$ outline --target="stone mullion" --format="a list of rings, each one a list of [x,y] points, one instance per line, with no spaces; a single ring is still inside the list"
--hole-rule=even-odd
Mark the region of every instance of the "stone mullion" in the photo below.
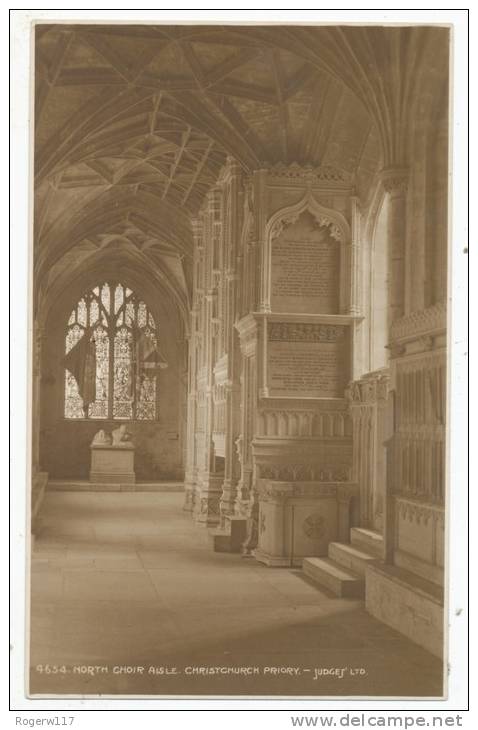
[[[360,452],[361,456],[360,467],[360,483],[359,487],[360,493],[360,506],[361,522],[362,526],[369,527],[368,518],[368,497],[369,487],[367,477],[367,432],[366,423],[367,419],[366,406],[361,406],[360,435]]]
[[[374,407],[374,422],[375,426],[373,436],[374,456],[372,477],[374,482],[373,499],[373,517],[374,525],[380,529],[383,529],[383,520],[385,481],[386,475],[384,471],[384,458],[383,449],[386,424],[385,416],[386,412],[386,402],[385,398],[378,399]]]
[[[368,422],[367,415],[368,417],[367,406],[363,406],[362,410],[361,433],[361,458],[362,464],[360,489],[361,499],[362,525],[366,527],[370,527],[369,514],[369,500],[370,488],[367,471],[368,463],[368,429],[367,431]]]
[[[258,245],[254,240],[247,243],[247,277],[248,275],[247,284],[246,313],[257,310],[258,298],[257,270],[259,265],[258,262]]]
[[[373,508],[375,487],[373,469],[375,461],[374,435],[375,429],[375,419],[374,417],[375,405],[370,403],[367,410],[367,422],[366,426],[367,440],[367,449],[366,453],[367,465],[367,473],[366,477],[368,486],[367,515],[368,524],[370,528],[374,528],[374,513]]]

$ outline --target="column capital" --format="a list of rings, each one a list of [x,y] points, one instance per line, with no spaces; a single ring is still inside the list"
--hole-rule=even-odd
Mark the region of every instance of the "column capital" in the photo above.
[[[380,172],[380,178],[384,188],[387,193],[398,195],[404,195],[407,191],[409,179],[409,172],[408,168],[391,167],[385,168]]]

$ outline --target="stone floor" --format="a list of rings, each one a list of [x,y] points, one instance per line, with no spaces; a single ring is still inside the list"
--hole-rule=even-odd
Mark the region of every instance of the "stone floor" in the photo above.
[[[31,694],[267,695],[306,696],[440,696],[442,692],[442,667],[439,660],[366,614],[362,601],[339,599],[316,587],[296,569],[270,568],[237,555],[212,553],[206,530],[197,527],[181,509],[181,493],[96,493],[52,492],[46,494],[32,559],[31,584]],[[220,667],[222,673],[204,674]]]

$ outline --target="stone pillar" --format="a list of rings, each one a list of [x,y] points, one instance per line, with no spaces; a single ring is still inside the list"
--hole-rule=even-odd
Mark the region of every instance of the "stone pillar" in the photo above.
[[[220,506],[221,516],[232,516],[234,513],[237,489],[238,471],[237,466],[237,454],[234,436],[236,432],[235,425],[236,416],[235,412],[236,390],[229,380],[225,385],[226,392],[225,415],[226,420],[225,427],[225,466],[223,486],[223,490],[220,502]]]
[[[191,315],[188,360],[188,389],[187,412],[187,433],[185,479],[185,491],[184,510],[191,512],[195,510],[198,464],[197,459],[196,436],[198,429],[198,412],[197,381],[198,371],[201,366],[200,357],[201,353],[200,344],[201,311],[203,306],[204,251],[203,244],[203,219],[199,217],[192,220],[193,237],[194,241],[193,304]]]
[[[225,460],[223,490],[220,504],[221,518],[234,515],[240,469],[236,445],[240,427],[239,420],[240,391],[239,374],[240,351],[234,324],[236,319],[237,291],[239,277],[237,271],[237,259],[241,232],[240,223],[240,187],[242,171],[239,165],[233,160],[229,158],[225,183],[228,187],[228,195],[227,218],[224,222],[224,252],[225,264],[223,273],[225,288],[225,320],[224,324],[225,348],[227,359],[227,375],[225,383]]]
[[[191,513],[194,509],[196,482],[196,454],[195,443],[196,421],[197,394],[196,387],[197,334],[196,332],[197,322],[197,312],[193,311],[191,318],[191,323],[192,332],[189,339],[189,376],[187,402],[187,417],[186,450],[185,485],[185,497],[183,509]]]
[[[207,196],[207,207],[204,212],[206,225],[203,230],[203,242],[205,249],[204,272],[204,318],[200,334],[205,352],[203,370],[201,374],[204,407],[203,418],[203,434],[202,453],[197,454],[201,461],[198,470],[199,500],[195,507],[195,515],[198,522],[207,526],[217,525],[220,520],[219,502],[222,491],[222,476],[215,474],[213,433],[214,427],[214,406],[213,401],[215,344],[218,333],[217,324],[217,286],[218,282],[217,259],[221,232],[220,203],[220,191],[215,187]]]
[[[361,217],[358,197],[351,198],[352,214],[352,235],[350,257],[349,267],[350,275],[350,298],[349,313],[352,315],[360,315],[362,310],[361,299],[362,294],[361,285],[361,276],[362,272],[361,265],[360,247],[361,233]]]
[[[208,526],[217,525],[220,519],[219,512],[219,503],[221,491],[220,484],[222,480],[218,479],[214,473],[214,446],[212,437],[213,429],[213,398],[212,347],[213,339],[212,330],[213,326],[212,317],[213,306],[215,295],[211,289],[206,296],[206,339],[208,350],[206,357],[206,379],[204,391],[204,449],[202,457],[202,463],[199,475],[200,493],[198,509],[196,513],[197,521]]]
[[[267,170],[259,170],[254,173],[254,217],[255,227],[254,234],[256,243],[253,254],[254,269],[251,273],[255,281],[255,289],[254,300],[252,303],[253,311],[270,312],[270,303],[267,296],[269,286],[270,270],[270,258],[265,255],[265,231],[267,219],[266,193],[267,187]]]
[[[241,419],[240,434],[236,442],[237,450],[241,469],[236,500],[235,513],[246,518],[248,522],[246,539],[243,545],[243,552],[245,556],[250,556],[257,545],[258,533],[257,529],[258,521],[259,506],[254,469],[252,446],[257,399],[257,367],[258,325],[256,320],[252,315],[248,315],[235,324],[240,336],[240,343],[242,359],[240,415]]]
[[[393,322],[405,314],[405,264],[407,222],[406,217],[408,178],[408,170],[396,168],[389,168],[382,171],[382,180],[384,188],[389,196],[388,221],[389,282],[388,301],[388,324],[390,329]]]
[[[259,497],[256,489],[252,489],[247,516],[247,535],[242,547],[243,557],[247,558],[254,557],[254,552],[258,545],[259,533]]]

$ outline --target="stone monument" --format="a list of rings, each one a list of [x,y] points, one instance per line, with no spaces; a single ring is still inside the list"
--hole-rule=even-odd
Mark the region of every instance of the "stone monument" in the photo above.
[[[91,457],[90,482],[116,484],[135,484],[134,459],[134,446],[125,424],[121,424],[108,435],[103,429],[97,432],[90,445]]]

